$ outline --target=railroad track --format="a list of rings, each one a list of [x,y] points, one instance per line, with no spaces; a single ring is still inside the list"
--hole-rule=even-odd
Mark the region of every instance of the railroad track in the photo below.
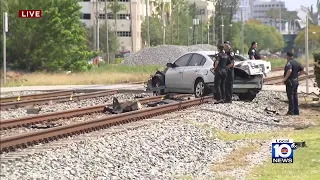
[[[105,91],[101,91],[76,95],[71,94],[67,96],[49,97],[45,98],[31,99],[22,101],[18,101],[2,103],[0,104],[1,110],[7,109],[14,108],[22,107],[30,105],[35,105],[46,104],[50,102],[54,103],[55,102],[77,101],[85,99],[98,97],[112,95],[116,94],[119,92],[116,90],[109,90]]]
[[[18,148],[22,148],[30,146],[35,144],[48,142],[70,136],[85,133],[102,129],[115,125],[122,124],[143,119],[148,118],[159,115],[181,110],[189,107],[199,105],[206,102],[213,101],[211,96],[206,97],[200,98],[173,103],[168,104],[156,107],[152,107],[130,112],[109,116],[93,120],[85,121],[52,128],[28,133],[19,134],[15,136],[4,137],[0,139],[0,144],[1,148],[0,153],[11,151],[13,151]],[[162,97],[162,96],[155,97],[149,98],[149,101],[155,101],[157,97],[159,101]]]
[[[33,99],[37,99],[53,97],[69,95],[73,94],[75,92],[72,90],[64,90],[60,91],[56,91],[45,93],[37,94],[27,95],[19,96],[5,97],[1,97],[0,99],[0,103],[5,103],[19,101],[29,100]]]
[[[28,116],[6,120],[1,120],[0,123],[0,130],[4,130],[13,128],[18,127],[25,127],[33,124],[52,121],[59,119],[68,118],[79,116],[86,115],[94,113],[101,112],[104,110],[105,106],[112,106],[112,104],[108,104],[104,105],[100,105],[81,108],[73,109],[69,110],[43,114],[31,116]],[[145,104],[150,102],[162,100],[164,96],[151,96],[153,97],[141,98],[138,99],[141,104]],[[182,94],[180,95],[175,95],[176,98],[189,96],[191,95]]]
[[[282,84],[283,75],[279,75],[281,76],[275,76],[267,78],[264,79],[264,84],[269,84],[267,85],[274,84]],[[301,81],[307,79],[307,76],[305,75],[303,75],[299,77],[299,81]],[[309,74],[312,74],[308,76],[311,78],[313,78],[316,76],[312,73],[314,73],[314,70],[310,70],[312,71],[309,71]]]
[[[283,71],[284,67],[274,67],[276,68],[272,68],[272,71]],[[309,67],[313,67],[315,63],[313,62],[309,64]]]

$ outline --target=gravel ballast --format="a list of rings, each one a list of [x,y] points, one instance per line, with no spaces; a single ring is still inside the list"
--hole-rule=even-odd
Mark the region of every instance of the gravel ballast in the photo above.
[[[133,100],[135,96],[151,97],[152,93],[133,94],[127,93],[120,93],[118,94],[107,96],[94,98],[79,100],[81,101],[72,101],[60,103],[56,103],[47,105],[40,105],[41,109],[40,113],[38,114],[50,113],[59,111],[63,111],[73,109],[86,107],[91,106],[106,104],[112,103],[113,97],[117,97],[119,101],[132,100]],[[27,108],[25,107],[21,107],[23,108],[12,109],[5,111],[1,111],[1,120],[16,118],[26,116],[31,116],[36,114],[27,114]]]
[[[20,96],[31,95],[36,94],[49,93],[46,91],[16,91],[12,92],[9,92],[1,94],[1,98],[7,97]]]
[[[145,48],[138,52],[130,56],[124,58],[123,64],[132,65],[166,65],[166,63],[174,61],[176,59],[182,55],[188,52],[201,51],[216,51],[217,49],[216,47],[211,45],[205,44],[199,44],[197,45],[185,46],[167,45],[163,45],[147,48]]]
[[[287,105],[279,101],[285,99],[285,94],[280,92],[260,92],[254,102],[244,102],[236,101],[232,104],[206,104],[188,109],[183,116],[161,122],[155,120],[153,124],[110,134],[107,134],[89,138],[80,142],[71,143],[64,147],[53,149],[47,149],[41,153],[26,157],[22,161],[1,163],[1,179],[10,179],[47,178],[56,179],[60,178],[79,179],[176,179],[183,176],[193,177],[193,179],[213,179],[218,177],[221,172],[213,172],[212,163],[223,161],[231,152],[248,144],[256,145],[259,141],[243,140],[231,141],[227,142],[215,135],[216,130],[228,131],[234,133],[267,132],[278,130],[286,126],[290,117],[272,115],[265,112],[265,107],[271,107],[277,111],[287,106]],[[271,156],[265,149],[270,150],[268,141],[261,144],[263,151],[256,151],[252,157],[259,157],[259,162],[253,161],[249,163],[248,167],[235,169],[229,172],[223,172],[229,176],[233,176],[237,179],[243,179],[255,165],[260,164]]]

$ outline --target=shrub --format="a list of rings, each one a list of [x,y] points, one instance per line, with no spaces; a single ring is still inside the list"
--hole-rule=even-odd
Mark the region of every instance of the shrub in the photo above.
[[[315,63],[314,68],[314,72],[316,79],[317,84],[320,89],[320,50],[319,50],[315,52],[314,51],[313,55]]]

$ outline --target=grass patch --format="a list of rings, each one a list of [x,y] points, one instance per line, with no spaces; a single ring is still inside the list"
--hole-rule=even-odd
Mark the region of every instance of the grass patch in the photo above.
[[[278,67],[284,67],[287,61],[288,60],[284,59],[280,58],[282,59],[266,59],[267,62],[268,60],[271,64],[272,69],[273,68]],[[298,58],[300,59],[295,59],[298,61],[302,64],[304,65],[306,64],[306,60],[304,59]],[[310,58],[310,63],[312,63],[315,61],[311,59]]]
[[[232,152],[227,156],[226,160],[222,161],[223,162],[216,163],[213,165],[212,170],[215,172],[219,172],[230,171],[234,169],[246,167],[250,163],[245,159],[247,159],[246,157],[256,151],[259,150],[260,146],[256,145],[249,145],[249,144]]]
[[[13,72],[8,72],[7,86],[30,86],[53,85],[83,85],[106,84],[113,84],[122,83],[135,82],[146,81],[150,76],[150,75],[155,73],[156,69],[163,68],[159,66],[139,66],[117,65],[103,65],[97,68],[93,68],[91,71],[80,73],[69,73],[71,74],[63,73],[24,73],[20,74]]]

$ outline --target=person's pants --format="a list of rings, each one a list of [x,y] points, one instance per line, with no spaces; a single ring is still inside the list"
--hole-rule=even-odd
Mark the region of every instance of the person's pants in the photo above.
[[[298,79],[293,79],[295,80],[290,79],[292,80],[287,80],[285,84],[286,84],[286,89],[287,97],[289,102],[289,106],[288,113],[290,113],[294,114],[299,115],[298,98],[298,93],[297,93],[299,82],[298,84]]]
[[[228,101],[232,101],[233,89],[234,74],[234,70],[232,69],[228,69],[227,72],[227,76],[225,86],[225,93],[226,99],[224,100]]]
[[[215,92],[215,96],[214,96],[217,101],[219,101],[225,99],[225,84],[227,73],[226,69],[220,69],[222,70],[217,70],[215,74],[214,84]]]

